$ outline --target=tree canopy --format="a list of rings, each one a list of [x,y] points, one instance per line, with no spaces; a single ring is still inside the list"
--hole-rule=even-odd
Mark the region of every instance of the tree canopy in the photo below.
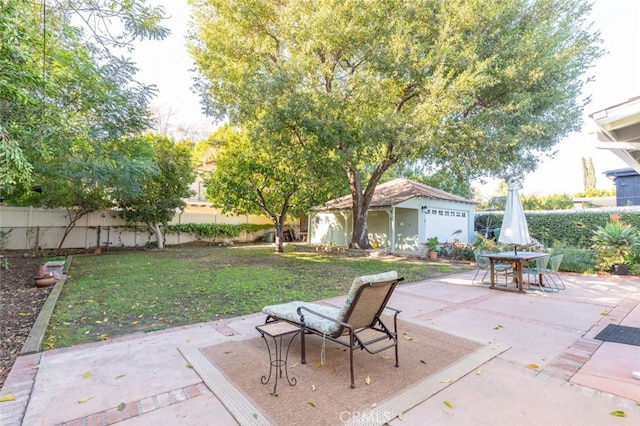
[[[141,145],[148,148],[151,153],[151,158],[157,170],[153,173],[144,174],[131,178],[130,183],[141,189],[133,191],[126,187],[122,186],[117,187],[113,195],[119,209],[119,214],[129,222],[146,224],[148,231],[156,236],[157,248],[164,249],[164,232],[162,227],[175,217],[176,211],[184,208],[186,199],[191,196],[190,184],[194,181],[195,174],[191,157],[191,148],[188,142],[177,143],[168,136],[148,133],[144,135],[125,140],[126,145]]]
[[[191,0],[194,27],[190,49],[202,78],[196,84],[209,114],[240,126],[251,123],[252,128],[291,132],[295,137],[282,139],[280,143],[301,145],[309,152],[321,153],[320,159],[335,158],[350,185],[354,222],[351,247],[370,248],[366,223],[369,204],[377,183],[391,166],[401,161],[419,159],[464,180],[486,176],[509,179],[534,169],[559,140],[580,126],[584,104],[580,94],[590,65],[602,54],[597,33],[591,33],[585,20],[590,9],[588,1],[546,0],[467,0],[463,1],[395,0],[376,1],[306,0]]]
[[[254,134],[253,139],[247,131],[237,131],[230,126],[223,126],[211,136],[208,142],[215,147],[216,168],[206,181],[207,195],[214,206],[236,214],[264,214],[272,220],[276,231],[276,251],[282,252],[283,230],[287,217],[299,217],[306,214],[309,208],[333,196],[342,195],[344,189],[337,186],[335,181],[330,178],[331,170],[329,161],[324,163],[325,167],[318,169],[316,163],[308,161],[308,152],[288,149],[289,144],[277,143],[276,135],[260,138]]]
[[[117,55],[114,49],[126,46],[130,40],[142,37],[164,38],[168,31],[159,25],[163,15],[162,9],[145,6],[143,1],[120,2],[113,0],[65,0],[37,2],[22,0],[8,1],[0,0],[0,139],[0,197],[13,202],[38,202],[40,198],[30,193],[32,186],[37,185],[44,191],[44,184],[70,178],[70,173],[82,173],[82,178],[103,179],[104,173],[113,170],[121,174],[128,165],[130,174],[143,173],[149,165],[130,160],[129,153],[114,149],[120,137],[145,131],[149,124],[147,106],[155,89],[135,81],[136,67],[129,59]],[[57,204],[62,206],[63,198],[50,196],[49,200],[57,199]],[[84,27],[76,26],[75,22],[86,22]],[[79,166],[71,172],[69,164]],[[75,183],[82,179],[75,175]]]

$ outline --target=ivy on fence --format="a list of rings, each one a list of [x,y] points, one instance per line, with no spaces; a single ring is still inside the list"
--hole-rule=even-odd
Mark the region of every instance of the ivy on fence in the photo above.
[[[165,231],[168,234],[175,234],[180,233],[193,234],[199,240],[214,240],[219,237],[224,237],[233,238],[237,237],[243,232],[247,232],[251,233],[274,228],[272,224],[216,224],[184,223],[186,224],[170,225],[166,226]]]

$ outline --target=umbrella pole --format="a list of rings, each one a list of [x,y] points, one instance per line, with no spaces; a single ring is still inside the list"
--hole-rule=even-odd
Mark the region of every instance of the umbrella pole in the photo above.
[[[517,255],[517,245],[514,245],[514,255]]]

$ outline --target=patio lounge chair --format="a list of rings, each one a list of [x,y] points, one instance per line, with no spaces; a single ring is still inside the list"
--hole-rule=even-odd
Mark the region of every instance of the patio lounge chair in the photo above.
[[[399,276],[395,270],[385,273],[355,278],[342,307],[338,308],[321,304],[296,301],[283,304],[264,307],[262,311],[267,315],[265,322],[283,320],[302,327],[301,340],[301,362],[306,364],[305,343],[305,334],[315,334],[349,348],[351,388],[355,388],[353,360],[354,349],[363,349],[372,354],[378,353],[387,349],[395,348],[395,367],[399,366],[398,356],[397,317],[400,311],[386,306],[389,299],[397,284],[405,278]],[[385,308],[393,312],[393,330],[384,323],[381,316]],[[371,336],[370,330],[377,332]]]

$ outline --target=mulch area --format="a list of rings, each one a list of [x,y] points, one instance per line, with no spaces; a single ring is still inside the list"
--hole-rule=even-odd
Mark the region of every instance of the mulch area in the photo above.
[[[42,258],[24,253],[17,254],[5,254],[0,261],[0,386],[1,389],[11,368],[22,348],[40,311],[53,287],[37,288],[34,283],[34,278],[38,272],[39,266],[42,262]]]

